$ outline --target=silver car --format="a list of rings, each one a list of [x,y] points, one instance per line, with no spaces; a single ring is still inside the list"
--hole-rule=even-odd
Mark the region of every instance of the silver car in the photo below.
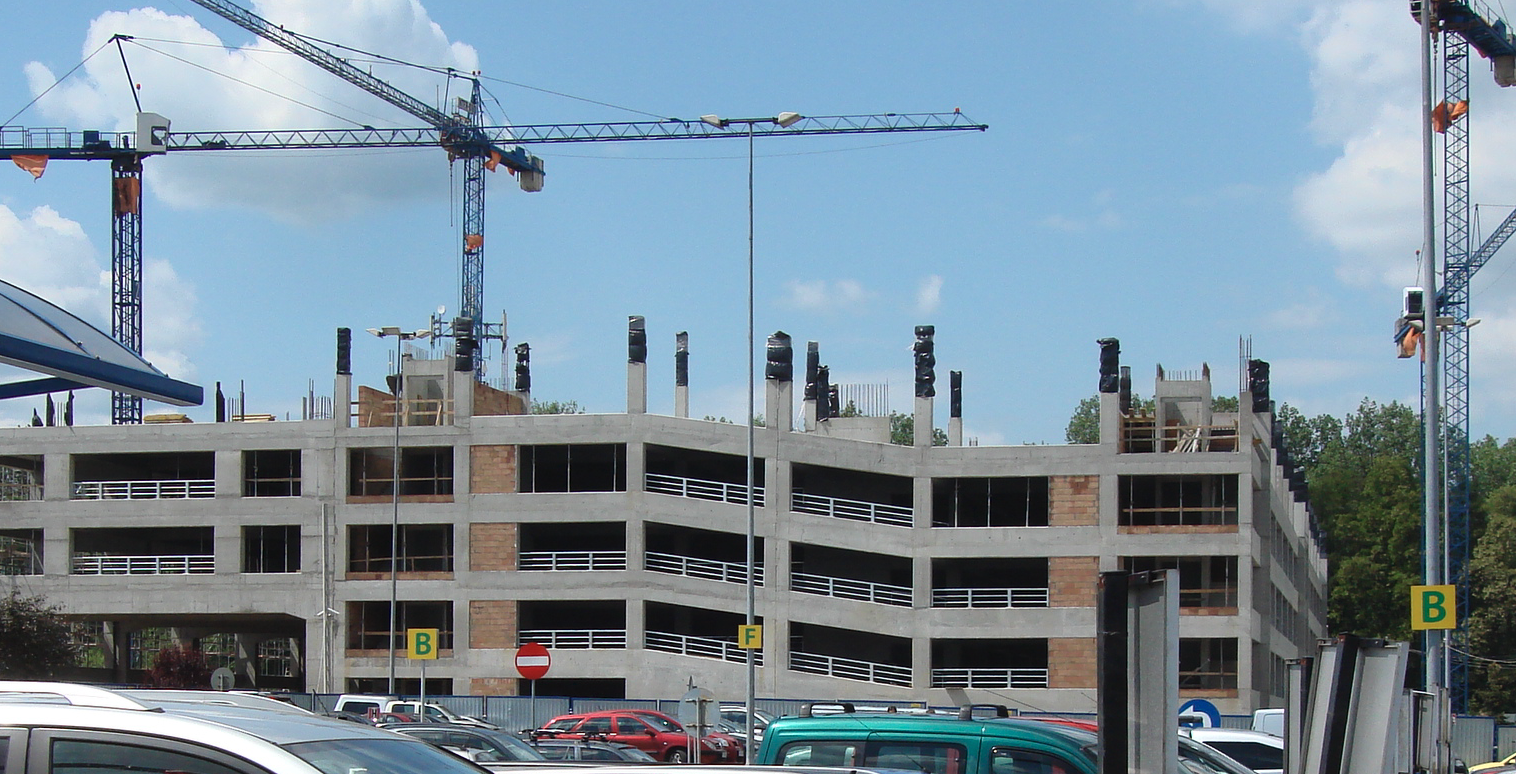
[[[5,774],[141,774],[146,771],[182,774],[450,774],[481,774],[481,768],[425,742],[383,730],[302,713],[203,701],[155,700],[100,688],[63,683],[0,682],[0,748]]]

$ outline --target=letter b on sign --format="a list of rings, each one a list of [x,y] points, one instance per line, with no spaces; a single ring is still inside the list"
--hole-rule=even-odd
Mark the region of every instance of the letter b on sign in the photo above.
[[[437,646],[439,637],[439,629],[433,628],[429,629],[407,629],[408,653],[408,658],[415,659],[434,660],[438,658]]]
[[[1452,585],[1439,585],[1435,586],[1411,586],[1411,626],[1412,630],[1451,629],[1456,628],[1456,587]]]

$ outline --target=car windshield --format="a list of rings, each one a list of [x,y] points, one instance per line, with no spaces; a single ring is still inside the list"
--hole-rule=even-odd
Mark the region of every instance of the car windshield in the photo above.
[[[583,718],[579,716],[556,719],[543,728],[550,730],[569,730],[579,723]]]
[[[675,732],[683,732],[683,727],[676,723],[658,715],[650,715],[638,714],[637,717],[645,721],[649,724],[662,731]]]
[[[419,741],[398,738],[391,739],[348,739],[293,743],[284,746],[288,751],[304,760],[325,774],[413,774],[420,771],[429,774],[480,774],[481,770],[458,756]]]

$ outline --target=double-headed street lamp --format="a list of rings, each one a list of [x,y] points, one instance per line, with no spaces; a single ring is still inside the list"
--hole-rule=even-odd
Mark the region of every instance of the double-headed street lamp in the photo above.
[[[750,626],[756,625],[756,596],[755,579],[756,563],[755,508],[753,500],[755,485],[755,397],[754,247],[754,127],[758,124],[771,124],[785,129],[802,120],[803,116],[793,112],[781,112],[775,117],[727,119],[711,114],[700,116],[704,123],[723,129],[736,125],[747,126],[748,150],[748,244],[747,269],[747,437],[746,466],[747,475],[746,598],[745,623]],[[746,662],[745,729],[746,761],[752,762],[756,754],[754,721],[756,684],[756,653],[748,648]]]
[[[398,539],[400,490],[400,434],[402,407],[404,398],[403,379],[403,342],[431,337],[431,329],[404,331],[394,325],[381,328],[368,328],[368,332],[380,338],[392,337],[396,339],[394,423],[393,472],[392,495],[393,505],[392,520],[389,616],[388,657],[388,693],[396,696],[396,651],[395,642],[398,600],[398,583],[399,543]]]

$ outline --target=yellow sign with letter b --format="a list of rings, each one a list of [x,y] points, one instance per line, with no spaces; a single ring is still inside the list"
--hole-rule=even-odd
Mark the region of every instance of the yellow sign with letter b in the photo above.
[[[433,628],[406,629],[407,649],[407,659],[435,660],[438,658],[438,651],[439,629]]]
[[[1442,585],[1428,586],[1419,585],[1411,587],[1411,630],[1455,629],[1457,625],[1456,618],[1456,587],[1452,585]]]

